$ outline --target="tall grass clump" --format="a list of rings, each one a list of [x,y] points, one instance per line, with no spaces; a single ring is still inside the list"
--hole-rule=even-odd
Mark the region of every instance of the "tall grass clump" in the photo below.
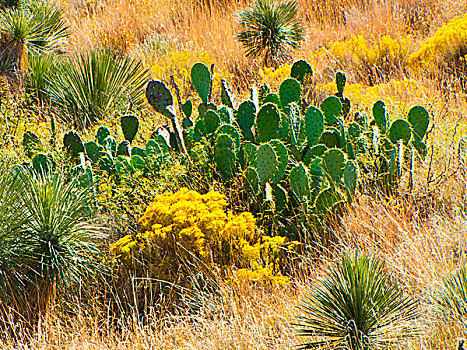
[[[99,255],[99,241],[104,237],[103,231],[94,218],[92,206],[92,191],[81,188],[77,179],[68,179],[62,175],[38,174],[17,166],[14,171],[2,173],[0,183],[0,209],[4,215],[1,228],[2,242],[0,249],[0,263],[1,267],[0,286],[1,305],[4,312],[11,308],[31,321],[43,311],[54,296],[60,295],[64,292],[69,293],[86,278],[99,271],[101,265],[97,259]]]
[[[281,63],[290,60],[292,52],[299,47],[301,42],[304,38],[304,28],[297,16],[297,2],[293,1],[285,3],[281,3],[275,0],[259,0],[239,15],[239,22],[241,29],[237,37],[244,47],[246,51],[246,56],[250,58],[262,58],[264,66],[277,66]]]
[[[344,254],[339,265],[331,270],[329,274],[317,285],[311,286],[310,292],[303,300],[299,307],[305,315],[298,317],[299,335],[313,337],[312,340],[302,345],[301,349],[315,348],[326,345],[334,349],[375,349],[415,334],[415,330],[410,324],[417,315],[417,303],[412,299],[405,297],[400,289],[384,271],[385,265],[380,260],[361,253]]]
[[[60,66],[61,74],[54,74],[51,78],[46,91],[55,112],[63,123],[72,125],[78,129],[84,129],[93,125],[113,113],[117,113],[125,110],[131,105],[141,107],[144,101],[143,88],[147,81],[147,71],[142,67],[142,63],[129,57],[123,57],[114,51],[93,49],[88,52],[81,53],[78,57],[67,60]]]

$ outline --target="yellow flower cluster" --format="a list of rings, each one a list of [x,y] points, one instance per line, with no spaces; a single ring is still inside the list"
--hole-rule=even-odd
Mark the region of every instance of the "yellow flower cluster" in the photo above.
[[[279,86],[284,80],[290,77],[291,70],[291,66],[289,64],[285,64],[280,67],[276,69],[274,68],[260,68],[259,70],[260,82],[265,83],[270,87],[275,88]]]
[[[232,267],[249,270],[254,281],[272,281],[277,277],[278,282],[283,283],[287,279],[279,273],[277,267],[284,254],[284,247],[288,244],[283,237],[260,237],[257,231],[253,214],[246,212],[236,215],[225,210],[227,203],[223,194],[213,191],[203,195],[194,191],[184,188],[177,192],[161,194],[149,207],[139,221],[141,229],[139,233],[125,236],[111,245],[111,251],[125,266],[147,274],[148,270],[152,278],[169,281],[184,280],[183,275],[188,273],[184,266],[189,265],[191,274],[195,265],[199,270],[216,269],[226,277],[231,276]]]
[[[412,39],[411,35],[395,39],[387,35],[381,37],[377,40],[370,40],[361,35],[353,35],[350,39],[342,42],[336,41],[330,43],[328,51],[332,56],[341,59],[351,58],[355,61],[363,62],[368,65],[377,66],[384,62],[390,61],[402,65],[407,61],[412,45]],[[325,50],[321,50],[318,55],[324,54]]]
[[[419,50],[410,55],[410,64],[416,67],[422,67],[436,63],[447,58],[457,58],[463,60],[465,63],[465,56],[467,53],[467,14],[462,15],[451,20],[445,25],[439,28],[434,35],[426,40],[422,45]]]

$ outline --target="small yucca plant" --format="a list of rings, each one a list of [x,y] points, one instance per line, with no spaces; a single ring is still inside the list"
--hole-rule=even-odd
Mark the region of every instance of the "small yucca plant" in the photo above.
[[[313,337],[314,340],[302,345],[301,349],[316,348],[326,345],[333,349],[346,349],[357,350],[375,349],[414,334],[415,330],[412,323],[417,314],[417,304],[414,300],[404,297],[403,293],[384,271],[384,263],[379,260],[360,253],[348,255],[343,255],[341,262],[338,266],[332,269],[327,277],[320,281],[320,285],[312,285],[310,293],[303,299],[299,308],[304,312],[303,316],[298,317],[299,335]]]
[[[144,100],[144,88],[148,78],[147,72],[143,67],[141,62],[128,57],[123,57],[115,52],[107,50],[92,50],[81,54],[77,58],[64,61],[59,67],[60,74],[51,74],[47,83],[46,92],[60,121],[70,124],[79,129],[83,129],[93,125],[107,116],[113,111],[123,111],[131,103],[140,108]]]
[[[467,332],[467,268],[464,266],[447,276],[445,277],[441,286],[436,295],[435,300],[439,310],[445,319],[456,322],[462,325]]]
[[[239,22],[241,30],[237,37],[244,47],[246,51],[246,56],[250,58],[262,58],[264,65],[269,66],[276,66],[291,59],[292,52],[299,47],[301,42],[304,38],[304,28],[297,16],[297,1],[292,1],[285,3],[281,3],[276,0],[259,0],[239,15]]]

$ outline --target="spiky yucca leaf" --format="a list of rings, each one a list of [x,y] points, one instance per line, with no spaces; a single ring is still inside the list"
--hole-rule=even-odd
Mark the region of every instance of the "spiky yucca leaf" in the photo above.
[[[78,128],[83,129],[95,124],[113,111],[117,112],[127,108],[130,102],[137,107],[141,107],[144,101],[144,87],[148,78],[147,72],[143,67],[141,62],[128,57],[122,57],[116,52],[105,50],[91,50],[65,62],[60,67],[60,74],[53,74],[46,89],[60,121],[71,124]]]
[[[42,2],[32,2],[24,9],[18,9],[16,8],[0,11],[0,31],[7,40],[19,42],[24,45],[29,52],[35,52],[55,50],[61,45],[69,34],[68,28],[63,18],[63,11],[60,9]]]
[[[450,275],[445,277],[442,284],[435,297],[436,303],[441,313],[446,319],[460,323],[467,332],[467,268],[464,266],[455,271]]]
[[[328,276],[320,281],[320,285],[313,285],[310,292],[302,301],[300,308],[305,314],[299,318],[299,335],[312,337],[316,339],[302,345],[303,349],[320,347],[326,345],[332,348],[359,349],[373,349],[414,334],[415,330],[411,322],[417,315],[417,303],[413,300],[404,296],[401,290],[384,271],[384,263],[379,260],[360,253],[343,255],[340,265],[331,270]]]
[[[304,29],[299,19],[296,18],[297,14],[297,2],[293,1],[282,3],[275,0],[259,0],[239,15],[239,22],[241,30],[237,37],[245,48],[247,57],[256,58],[262,58],[265,65],[270,66],[275,66],[290,59],[292,51],[298,48],[304,37]]]

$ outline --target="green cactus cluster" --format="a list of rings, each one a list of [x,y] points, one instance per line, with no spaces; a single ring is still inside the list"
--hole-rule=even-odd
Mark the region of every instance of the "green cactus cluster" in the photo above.
[[[359,191],[365,191],[369,180],[388,192],[394,191],[397,187],[405,169],[413,172],[414,150],[423,158],[426,153],[426,146],[423,141],[429,125],[429,114],[423,107],[417,106],[410,110],[407,119],[395,119],[391,124],[383,101],[376,102],[373,108],[373,118],[371,122],[365,113],[357,113],[353,119],[350,115],[351,102],[344,94],[347,78],[343,72],[336,72],[337,93],[323,100],[319,107],[306,105],[302,90],[309,85],[313,72],[309,64],[302,60],[293,65],[290,77],[281,84],[277,94],[265,84],[259,87],[252,86],[250,99],[237,101],[227,81],[222,81],[219,101],[223,104],[217,106],[212,98],[212,74],[205,65],[197,63],[191,71],[192,84],[199,96],[198,116],[194,117],[193,125],[184,124],[183,136],[191,159],[196,163],[210,164],[221,180],[227,184],[239,175],[243,175],[246,190],[257,200],[267,203],[278,212],[289,216],[298,209],[308,217],[321,217],[340,208],[342,203],[351,202]],[[164,101],[151,101],[148,96],[149,103],[163,115],[166,110],[159,107]],[[185,112],[187,106],[181,105],[185,118],[193,114]],[[150,82],[159,86],[166,86],[161,82]],[[162,99],[173,100],[160,93]]]

